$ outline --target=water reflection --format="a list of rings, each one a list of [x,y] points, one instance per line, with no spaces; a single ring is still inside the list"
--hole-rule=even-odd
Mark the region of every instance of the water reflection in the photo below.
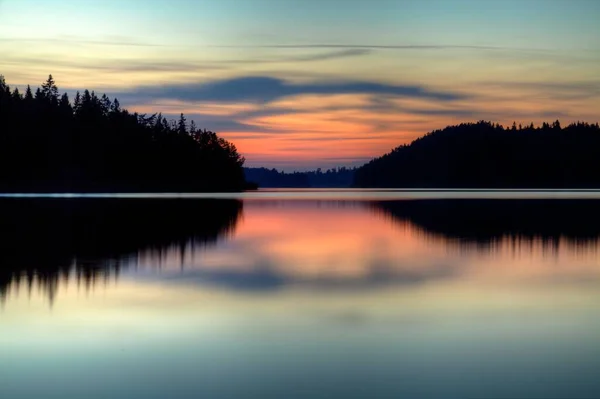
[[[81,199],[5,200],[2,204],[0,228],[6,232],[1,253],[0,295],[5,299],[9,292],[30,294],[34,286],[53,302],[61,282],[88,289],[96,284],[118,279],[123,274],[128,277],[213,286],[224,289],[266,292],[291,287],[302,287],[314,290],[355,290],[421,284],[434,280],[463,278],[469,275],[488,273],[495,280],[513,274],[520,280],[528,275],[555,281],[570,279],[597,279],[600,273],[597,267],[600,232],[599,200],[456,200],[350,201],[297,201],[275,200],[246,201],[242,219],[242,201],[231,200]],[[471,265],[485,263],[486,268]]]
[[[8,204],[2,211],[8,219],[25,221],[4,244],[3,265],[9,265],[6,282],[11,281],[0,316],[0,396],[12,398],[160,398],[166,397],[197,398],[391,398],[412,397],[458,398],[599,397],[600,323],[600,274],[598,201],[555,202],[407,201],[391,202],[268,200],[237,202],[147,202],[132,199],[126,204],[87,201],[65,215],[73,203]]]
[[[241,201],[230,200],[118,199],[1,199],[0,204],[0,235],[4,238],[0,244],[0,298],[5,296],[11,284],[26,284],[28,292],[35,286],[47,293],[51,301],[55,296],[59,281],[75,279],[77,284],[89,287],[95,283],[118,275],[127,255],[134,256],[142,249],[151,249],[160,255],[166,248],[176,248],[180,252],[191,246],[214,244],[221,237],[231,235],[241,215],[243,206]]]
[[[479,200],[466,199],[462,200],[435,200],[372,202],[373,208],[387,215],[392,219],[400,222],[408,221],[430,234],[440,235],[445,239],[452,239],[470,243],[491,243],[503,238],[512,238],[528,240],[538,239],[551,245],[555,245],[563,238],[571,242],[584,244],[597,240],[600,235],[600,200],[554,200],[550,199],[510,200],[493,199]]]

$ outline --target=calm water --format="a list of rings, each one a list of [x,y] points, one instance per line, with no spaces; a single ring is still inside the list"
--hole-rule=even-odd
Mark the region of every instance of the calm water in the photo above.
[[[0,398],[450,398],[600,398],[600,194],[595,192],[361,191],[312,191],[275,191],[183,199],[119,198],[5,198],[0,201],[0,264]]]

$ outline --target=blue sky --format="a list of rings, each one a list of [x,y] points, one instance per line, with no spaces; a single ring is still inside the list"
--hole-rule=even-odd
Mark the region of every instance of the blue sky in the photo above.
[[[135,110],[173,114],[185,112],[200,125],[219,132],[236,143],[251,164],[298,169],[360,163],[424,133],[466,119],[489,119],[503,123],[541,121],[547,119],[598,121],[600,105],[600,0],[369,0],[119,0],[0,0],[0,71],[12,85],[38,85],[52,72],[63,90],[90,88],[123,98],[125,105]],[[335,157],[322,149],[324,140],[340,149]],[[422,93],[442,93],[453,97],[428,95]]]
[[[512,47],[559,48],[579,48],[598,49],[600,1],[588,0],[351,0],[104,0],[0,0],[3,23],[0,31],[3,37],[58,37],[62,35],[89,37],[127,37],[154,43],[189,46],[216,45],[263,45],[267,43],[280,43],[415,44],[480,44]]]

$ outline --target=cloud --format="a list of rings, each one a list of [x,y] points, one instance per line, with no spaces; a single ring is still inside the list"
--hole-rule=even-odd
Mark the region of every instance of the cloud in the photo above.
[[[57,68],[64,68],[84,70],[94,70],[100,72],[122,73],[169,72],[173,73],[186,72],[226,71],[238,65],[259,65],[287,63],[291,64],[326,61],[344,58],[361,56],[370,54],[371,50],[361,49],[347,49],[339,51],[331,51],[299,56],[276,56],[267,58],[227,59],[180,60],[174,59],[169,60],[148,58],[139,60],[99,57],[87,59],[71,58],[60,58],[44,56],[24,56],[18,53],[5,53],[0,65],[26,66],[41,65],[56,72]],[[146,46],[145,44],[130,42],[77,40],[67,40],[66,43],[87,44],[124,45]],[[15,39],[19,41],[27,42],[34,41],[58,41],[65,43],[62,39]],[[0,38],[0,42],[14,40]],[[148,43],[147,46],[155,46]]]
[[[431,44],[427,45],[419,44],[408,44],[388,45],[355,43],[347,44],[325,43],[311,43],[307,44],[293,44],[233,45],[191,45],[169,44],[168,47],[189,48],[212,48],[235,49],[249,49],[253,48],[272,49],[328,49],[361,50],[367,51],[374,50],[437,50],[456,49],[479,50],[504,50],[527,51],[541,52],[550,51],[546,49],[497,46],[446,44]],[[71,35],[63,35],[49,38],[39,37],[4,38],[0,37],[0,41],[25,42],[36,42],[78,44],[129,46],[160,47],[164,47],[168,44],[160,44],[141,41],[130,37],[118,36],[103,36],[97,39]]]
[[[341,50],[300,56],[289,56],[281,57],[281,56],[269,58],[255,59],[251,58],[245,59],[229,60],[225,59],[221,61],[216,61],[217,63],[224,64],[264,64],[273,63],[296,62],[308,62],[329,60],[367,55],[373,52],[368,49],[345,49]]]
[[[30,56],[31,57],[9,56],[0,61],[0,65],[42,65],[46,68],[54,70],[67,68],[69,69],[92,70],[100,72],[109,72],[113,73],[126,72],[195,72],[225,70],[225,66],[208,63],[177,61],[149,60],[141,60],[137,61],[133,60],[107,59],[101,60],[97,59],[93,59],[85,61],[77,61],[66,59],[60,59]]]
[[[521,50],[542,51],[537,49],[513,48],[508,47],[492,46],[466,45],[387,45],[365,44],[335,44],[321,43],[319,44],[291,44],[269,45],[215,45],[206,47],[221,48],[260,48],[283,49],[356,49],[379,50],[434,50],[457,49],[492,50]]]
[[[144,42],[136,40],[132,38],[117,36],[102,37],[97,39],[93,39],[76,36],[61,36],[52,38],[28,37],[0,37],[0,42],[29,43],[46,43],[69,44],[82,44],[108,46],[125,46],[148,47],[161,47],[165,45]]]
[[[188,120],[194,120],[199,127],[208,129],[212,131],[221,132],[233,132],[256,133],[264,133],[273,132],[273,130],[268,127],[254,125],[241,122],[231,117],[189,113],[185,115]],[[169,120],[176,120],[179,118],[179,114],[168,114],[163,113],[163,116]]]
[[[587,99],[600,97],[600,81],[577,81],[575,82],[504,82],[500,83],[490,82],[486,83],[486,85],[505,88],[508,87],[519,90],[527,90],[536,93],[541,93],[548,94],[554,98],[564,100],[583,99]]]
[[[365,81],[339,81],[304,83],[292,83],[282,79],[264,76],[247,76],[228,79],[211,81],[204,83],[151,86],[142,87],[120,94],[119,98],[138,98],[170,99],[184,101],[244,102],[267,103],[286,97],[307,94],[327,95],[336,94],[356,94],[389,95],[407,97],[431,99],[441,101],[451,101],[466,98],[464,94],[431,90],[417,85],[397,85]]]
[[[318,61],[336,59],[350,57],[360,56],[370,54],[372,50],[366,49],[348,49],[346,50],[312,55],[300,57],[295,57],[297,61]]]

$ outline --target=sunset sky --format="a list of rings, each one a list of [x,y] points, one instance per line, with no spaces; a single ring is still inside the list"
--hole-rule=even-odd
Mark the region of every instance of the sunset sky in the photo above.
[[[188,118],[234,142],[247,160],[247,166],[266,166],[293,170],[358,165],[431,130],[455,123],[484,119],[505,124],[559,120],[597,122],[600,115],[600,0],[128,0],[0,0],[0,72],[12,86],[38,85],[52,72],[61,90],[93,89],[117,97],[128,109],[144,113],[162,112],[173,118],[183,111]]]

